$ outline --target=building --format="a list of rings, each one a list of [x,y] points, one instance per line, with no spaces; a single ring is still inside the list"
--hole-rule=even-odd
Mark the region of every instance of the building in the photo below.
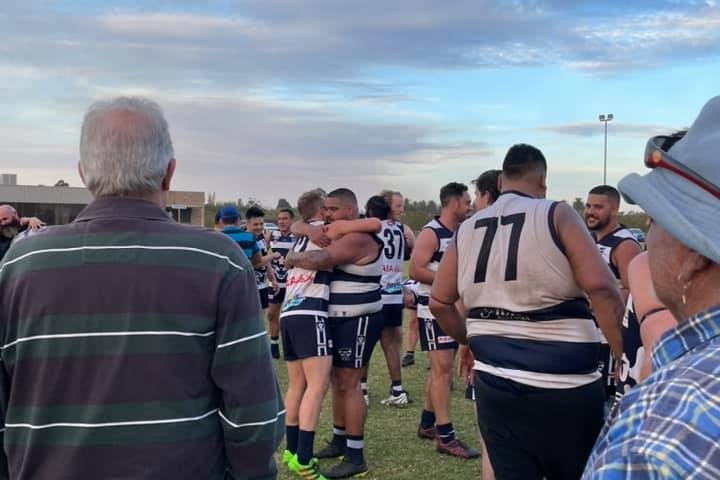
[[[0,204],[9,204],[16,208],[20,216],[31,217],[37,217],[51,225],[65,224],[73,221],[83,208],[92,201],[92,195],[84,188],[61,186],[50,187],[40,186],[16,185],[16,179],[14,175],[3,174],[0,186]],[[172,191],[168,192],[167,209],[168,215],[180,223],[204,226],[204,192]]]

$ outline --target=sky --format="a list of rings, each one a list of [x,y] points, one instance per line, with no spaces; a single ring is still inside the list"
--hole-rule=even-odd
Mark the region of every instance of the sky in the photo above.
[[[0,152],[0,173],[17,173],[20,185],[54,184],[59,178],[80,187],[77,169],[79,133],[84,113],[93,101],[128,94],[151,98],[161,106],[169,123],[178,164],[173,189],[214,192],[218,201],[253,198],[272,208],[281,196],[293,203],[303,191],[319,186],[329,190],[342,186],[354,189],[361,201],[382,189],[401,190],[409,199],[437,199],[440,187],[451,180],[467,183],[487,169],[500,168],[506,150],[515,143],[531,143],[543,151],[548,161],[548,197],[572,201],[603,181],[604,127],[597,116],[612,113],[615,119],[608,124],[607,181],[614,186],[627,172],[643,172],[642,157],[647,138],[690,126],[704,103],[720,92],[720,9],[715,1],[449,0],[338,1],[334,0],[140,0],[124,1],[0,0]]]

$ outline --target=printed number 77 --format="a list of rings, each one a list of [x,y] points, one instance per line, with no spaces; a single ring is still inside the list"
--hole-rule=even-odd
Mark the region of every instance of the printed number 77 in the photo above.
[[[475,229],[482,228],[487,228],[479,253],[474,278],[474,283],[481,283],[486,281],[487,268],[493,241],[498,229],[498,223],[503,226],[508,225],[512,225],[507,254],[507,261],[504,281],[512,281],[517,280],[517,262],[519,247],[519,242],[525,219],[525,213],[518,213],[506,216],[486,218],[476,221],[475,225]]]

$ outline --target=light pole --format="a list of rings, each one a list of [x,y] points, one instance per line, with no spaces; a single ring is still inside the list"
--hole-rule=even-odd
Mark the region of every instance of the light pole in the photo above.
[[[603,179],[603,185],[607,184],[606,176],[607,166],[607,126],[608,122],[612,121],[614,117],[613,114],[606,114],[608,115],[601,114],[599,116],[599,120],[604,123],[604,156]]]

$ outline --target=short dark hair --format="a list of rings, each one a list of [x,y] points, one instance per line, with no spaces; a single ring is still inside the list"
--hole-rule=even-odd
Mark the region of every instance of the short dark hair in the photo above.
[[[373,217],[377,218],[381,220],[386,220],[389,218],[390,210],[390,206],[387,202],[384,197],[378,195],[374,195],[369,198],[366,204],[366,211],[365,215],[368,217]]]
[[[620,203],[620,195],[617,189],[611,186],[607,185],[600,185],[592,188],[589,192],[590,195],[603,195],[615,203],[619,205]]]
[[[323,205],[325,198],[324,194],[321,189],[316,189],[304,193],[300,196],[297,202],[298,210],[302,218],[307,221],[313,217],[320,209]]]
[[[440,198],[441,206],[446,207],[450,199],[456,197],[462,197],[464,193],[468,191],[468,188],[465,184],[456,182],[450,182],[441,188],[440,193]]]
[[[278,214],[283,213],[288,213],[288,214],[292,220],[295,216],[293,210],[288,208],[283,208],[278,211]]]
[[[490,195],[491,202],[495,202],[500,194],[498,187],[498,179],[502,171],[497,169],[493,169],[484,172],[473,181],[477,190],[482,194],[489,193]]]
[[[530,173],[547,171],[547,165],[545,157],[539,149],[531,145],[525,144],[516,144],[509,149],[504,159],[502,167],[502,173],[504,177],[510,180],[516,180],[521,178]]]
[[[254,205],[250,207],[246,210],[245,216],[246,220],[249,220],[253,218],[261,218],[265,216],[265,212],[259,207]]]
[[[346,203],[351,204],[357,207],[357,198],[353,191],[349,189],[345,188],[339,188],[334,190],[327,194],[327,198],[335,198],[340,200]]]

